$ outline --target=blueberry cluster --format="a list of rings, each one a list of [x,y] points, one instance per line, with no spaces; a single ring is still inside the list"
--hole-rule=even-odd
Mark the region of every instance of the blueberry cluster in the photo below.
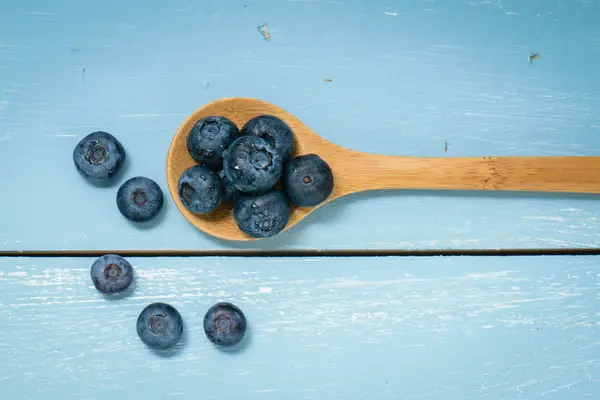
[[[265,238],[275,235],[284,229],[290,218],[292,205],[303,207],[315,206],[326,200],[333,191],[334,181],[331,169],[325,161],[315,154],[292,156],[294,152],[294,134],[284,121],[272,115],[259,115],[246,122],[240,130],[231,120],[221,116],[207,116],[196,122],[187,137],[187,150],[197,164],[185,170],[178,181],[178,191],[182,204],[191,212],[197,214],[209,214],[222,205],[232,206],[234,219],[241,230],[252,238]]]
[[[169,304],[160,302],[155,302],[148,305],[140,312],[136,324],[137,333],[141,341],[149,347],[157,349],[168,349],[179,342],[183,334],[184,325],[182,316],[176,308]],[[247,324],[246,318],[241,309],[228,302],[220,302],[207,309],[203,321],[203,326],[205,334],[210,341],[216,345],[223,347],[229,347],[234,346],[241,342],[245,335]],[[107,295],[124,293],[130,286],[133,280],[133,268],[129,262],[121,256],[113,254],[107,254],[97,259],[93,264],[90,271],[91,280],[98,291]]]
[[[97,184],[108,184],[115,180],[125,163],[126,157],[126,152],[123,146],[117,138],[109,133],[101,131],[96,131],[83,138],[76,146],[73,152],[73,161],[80,174],[91,182]],[[156,217],[162,208],[164,199],[162,190],[156,182],[146,177],[138,176],[129,179],[121,185],[117,192],[116,199],[117,208],[124,217],[133,222],[147,222]]]

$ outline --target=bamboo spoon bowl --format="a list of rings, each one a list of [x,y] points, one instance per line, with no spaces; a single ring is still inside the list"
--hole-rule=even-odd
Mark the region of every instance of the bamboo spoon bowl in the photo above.
[[[256,116],[268,114],[277,116],[289,125],[294,134],[295,150],[293,156],[315,153],[328,163],[334,175],[334,189],[328,199],[315,207],[293,207],[289,222],[284,230],[290,229],[316,209],[336,199],[352,193],[364,191],[388,189],[450,190],[561,192],[600,194],[600,156],[554,156],[462,157],[445,158],[439,157],[416,157],[379,155],[360,152],[344,148],[328,141],[319,136],[293,115],[277,106],[264,101],[248,98],[224,98],[207,104],[193,112],[181,125],[173,137],[168,153],[166,164],[166,172],[169,191],[178,209],[190,223],[200,230],[220,239],[242,241],[255,240],[240,230],[236,224],[230,207],[222,205],[210,214],[196,215],[187,210],[181,201],[178,192],[178,180],[186,169],[196,164],[187,151],[186,142],[188,134],[198,120],[209,115],[223,116],[234,122],[240,129],[250,119]]]

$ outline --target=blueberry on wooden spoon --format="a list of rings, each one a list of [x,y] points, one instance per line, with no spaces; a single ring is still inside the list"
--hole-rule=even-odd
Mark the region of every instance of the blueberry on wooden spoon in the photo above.
[[[277,150],[283,161],[285,161],[290,157],[294,150],[294,136],[292,131],[284,121],[273,115],[260,115],[251,119],[243,126],[241,131],[242,135],[253,135],[261,138],[265,140]]]
[[[330,167],[322,158],[314,154],[308,154],[295,157],[287,162],[284,168],[281,181],[283,189],[293,203],[304,207],[311,206],[315,206],[326,200],[333,191],[334,183],[333,175]]]
[[[226,178],[223,170],[219,171],[219,176],[223,184],[222,186],[223,190],[222,203],[229,205],[233,205],[235,203],[242,193],[230,182]]]
[[[207,167],[200,165],[196,165],[185,170],[179,179],[178,186],[178,194],[181,201],[186,208],[191,212],[197,214],[207,214],[211,212],[221,204],[223,195],[223,183],[218,175]]]
[[[280,178],[282,170],[282,158],[277,150],[265,140],[257,136],[242,136],[233,142],[226,152],[223,162],[223,171],[226,179],[238,190],[247,193],[262,193],[272,188]]]
[[[197,162],[214,170],[220,170],[222,166],[222,155],[224,150],[236,139],[240,136],[240,132],[235,124],[227,118],[219,116],[208,116],[201,119],[194,125],[189,134],[186,142],[188,151],[192,158]]]
[[[291,213],[289,202],[285,195],[280,190],[273,189],[261,195],[242,195],[237,201],[233,209],[233,216],[238,227],[249,236],[255,238],[264,238],[273,236],[282,231],[288,223]]]

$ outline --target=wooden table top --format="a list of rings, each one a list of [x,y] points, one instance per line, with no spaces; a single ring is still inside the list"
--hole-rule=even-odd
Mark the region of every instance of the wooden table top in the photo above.
[[[516,257],[509,260],[497,257],[347,258],[130,258],[138,276],[132,296],[119,300],[103,299],[89,281],[90,258],[4,258],[0,264],[0,320],[5,328],[0,330],[2,398],[37,400],[52,398],[79,399],[147,398],[152,399],[365,399],[369,398],[496,399],[571,399],[596,398],[600,392],[600,366],[597,354],[598,304],[598,257]],[[170,353],[156,353],[142,345],[135,332],[137,315],[150,301],[173,303],[184,317],[185,340]],[[245,346],[235,353],[222,352],[209,343],[202,329],[202,316],[211,305],[224,299],[235,303],[245,312],[250,325]]]
[[[571,194],[410,191],[365,192],[325,205],[288,232],[257,242],[224,242],[201,233],[183,218],[168,195],[165,173],[166,153],[174,133],[189,113],[213,100],[233,96],[258,98],[283,107],[329,141],[352,149],[380,154],[417,156],[600,155],[600,4],[596,1],[362,1],[356,0],[106,1],[98,2],[29,0],[6,2],[0,8],[0,258],[0,398],[9,400],[216,399],[441,399],[583,399],[600,397],[600,355],[598,348],[600,255],[450,256],[500,250],[503,254],[569,252],[600,254],[600,197]],[[128,150],[125,172],[114,186],[99,188],[86,183],[73,166],[72,151],[81,138],[98,129],[114,133]],[[135,333],[135,321],[142,308],[155,300],[175,304],[184,317],[184,340],[172,353],[156,353],[145,347]],[[203,335],[201,320],[207,308],[218,301],[235,301],[247,314],[250,328],[244,346],[233,354],[217,350]],[[124,220],[114,202],[119,185],[133,176],[147,176],[161,185],[167,201],[159,218],[142,226]],[[136,279],[131,295],[114,301],[101,296],[92,285],[88,271],[95,257],[108,251],[126,255],[135,268]],[[407,251],[440,253],[423,257],[382,256]],[[233,251],[258,257],[234,257]],[[259,26],[268,25],[267,41]],[[265,257],[275,250],[281,257]]]
[[[543,194],[391,191],[359,194],[329,204],[292,230],[270,240],[248,245],[213,240],[192,227],[168,201],[164,217],[150,229],[140,229],[123,219],[115,206],[116,187],[98,189],[87,184],[76,172],[71,157],[72,148],[82,137],[95,130],[106,130],[118,136],[128,151],[129,163],[118,185],[131,176],[143,175],[155,179],[166,193],[165,158],[172,135],[188,114],[209,101],[230,96],[255,97],[277,104],[295,115],[327,140],[357,150],[391,155],[434,156],[555,155],[600,155],[600,87],[597,69],[600,58],[600,25],[594,22],[600,6],[594,3],[445,2],[443,6],[421,1],[399,6],[382,0],[373,3],[320,1],[284,2],[177,2],[103,2],[89,5],[71,0],[51,5],[41,1],[14,2],[4,7],[0,20],[0,81],[3,91],[0,106],[0,165],[4,194],[0,199],[5,215],[0,226],[0,250],[149,250],[380,249],[478,249],[587,248],[600,246],[598,196]],[[256,28],[267,21],[272,39],[266,42]],[[541,55],[530,63],[530,52]]]

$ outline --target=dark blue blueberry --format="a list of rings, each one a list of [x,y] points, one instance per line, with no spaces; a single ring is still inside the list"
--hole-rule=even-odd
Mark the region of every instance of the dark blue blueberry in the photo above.
[[[215,344],[225,347],[233,346],[240,342],[243,338],[246,331],[247,325],[246,317],[240,309],[231,303],[225,302],[221,302],[212,306],[206,313],[204,319],[204,331],[209,340]]]
[[[156,302],[145,307],[140,314],[137,321],[136,327],[138,335],[145,344],[150,347],[160,349],[164,349],[174,346],[180,339],[183,332],[183,321],[179,312],[172,306],[166,303]]]
[[[108,181],[120,171],[126,159],[126,153],[121,143],[112,135],[106,132],[100,131],[96,131],[83,138],[75,147],[73,153],[73,159],[76,167],[80,174],[91,181],[96,183]]]
[[[223,189],[220,177],[206,166],[196,165],[185,170],[179,180],[178,187],[178,192],[181,200],[185,207],[193,213],[200,214],[205,214],[210,213],[222,203]]]
[[[261,193],[266,191],[273,187],[281,176],[282,168],[282,159],[276,150],[264,140],[256,136],[242,136],[233,142],[227,151],[224,157],[223,169],[225,177],[234,187],[243,192],[248,193]]]
[[[191,130],[187,138],[187,147],[188,151],[194,160],[203,165],[215,170],[220,170],[222,167],[222,155],[224,150],[236,139],[240,136],[239,130],[235,124],[227,118],[218,116],[208,116],[199,120]]]
[[[121,256],[113,254],[107,254],[98,258],[92,265],[90,272],[90,276],[96,289],[101,292],[106,294],[117,293],[122,291],[129,287],[133,279],[133,269],[130,263]]]
[[[277,117],[270,115],[260,115],[249,120],[243,127],[241,131],[242,135],[252,135],[260,137],[264,139],[277,150],[284,162],[292,155],[294,148],[294,136],[287,124]]]
[[[282,231],[288,223],[291,211],[288,199],[283,193],[275,189],[273,189],[268,192],[257,196],[243,195],[237,201],[233,209],[233,216],[239,228],[248,235],[255,238],[264,238],[272,236]]]
[[[333,191],[334,181],[332,172],[328,164],[318,156],[313,154],[309,154],[296,157],[288,161],[284,166],[281,182],[283,190],[292,202],[300,206],[315,206],[326,200]]]
[[[220,177],[223,184],[223,196],[222,201],[224,204],[231,205],[235,204],[235,203],[241,194],[241,192],[232,185],[225,177],[224,171],[221,170],[219,173],[219,177]]]
[[[164,200],[162,190],[155,181],[145,177],[135,177],[124,182],[118,190],[116,200],[119,211],[126,218],[134,222],[145,222],[154,218],[160,211],[163,205]]]

